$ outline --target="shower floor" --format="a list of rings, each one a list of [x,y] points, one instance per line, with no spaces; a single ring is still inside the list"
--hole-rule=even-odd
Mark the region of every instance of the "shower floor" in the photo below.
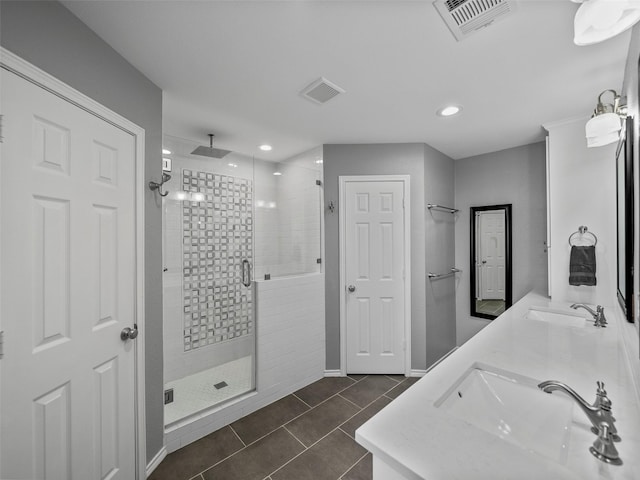
[[[172,403],[166,404],[164,409],[165,427],[177,421],[252,390],[252,356],[247,356],[165,384],[165,390],[173,388],[174,399]],[[216,385],[220,386],[221,382],[225,382],[226,386],[216,389]]]

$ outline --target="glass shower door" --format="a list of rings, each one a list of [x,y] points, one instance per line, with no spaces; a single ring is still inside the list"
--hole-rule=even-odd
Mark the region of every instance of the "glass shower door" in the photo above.
[[[253,287],[250,279],[254,247],[253,158],[231,153],[219,159],[191,155],[197,144],[165,135],[164,147],[170,151],[171,180],[164,185],[169,193],[163,198],[164,266],[164,324],[165,424],[169,426],[185,418],[255,389],[255,328]]]

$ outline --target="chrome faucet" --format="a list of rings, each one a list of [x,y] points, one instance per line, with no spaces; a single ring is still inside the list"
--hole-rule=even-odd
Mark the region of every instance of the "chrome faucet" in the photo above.
[[[607,393],[604,389],[604,382],[597,381],[597,387],[596,398],[593,405],[589,405],[585,400],[570,387],[561,382],[553,380],[549,380],[539,384],[538,387],[547,394],[557,390],[562,391],[573,399],[585,413],[592,424],[591,431],[597,434],[600,428],[600,424],[604,422],[609,423],[609,432],[615,441],[621,440],[617,434],[617,430],[614,425],[615,419],[611,412],[612,401],[607,397]]]
[[[608,323],[604,314],[604,307],[597,304],[596,311],[584,304],[572,304],[569,308],[575,309],[582,308],[589,312],[593,316],[594,320],[594,327],[606,327],[607,323]]]

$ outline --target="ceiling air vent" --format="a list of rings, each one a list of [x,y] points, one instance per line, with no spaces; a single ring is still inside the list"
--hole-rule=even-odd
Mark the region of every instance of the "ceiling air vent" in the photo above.
[[[309,85],[300,92],[302,96],[318,104],[323,104],[340,94],[346,91],[324,78],[322,77]]]
[[[435,0],[434,5],[450,30],[453,34],[455,38],[459,41],[478,30],[489,25],[495,21],[507,17],[516,10],[516,4],[514,0]]]

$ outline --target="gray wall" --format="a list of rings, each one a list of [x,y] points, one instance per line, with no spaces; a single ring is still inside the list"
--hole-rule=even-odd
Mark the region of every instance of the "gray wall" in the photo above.
[[[450,159],[424,144],[410,144],[338,145],[324,145],[323,157],[325,205],[332,201],[338,206],[338,177],[344,175],[409,174],[411,179],[411,292],[412,298],[411,313],[412,317],[411,362],[412,369],[425,369],[429,361],[438,358],[436,352],[449,350],[455,343],[448,326],[440,329],[438,322],[446,319],[433,319],[428,326],[440,333],[434,334],[427,330],[427,323],[425,252],[431,248],[425,244],[425,176],[432,183],[441,183],[444,190],[453,190],[452,170],[442,165]],[[327,370],[340,369],[340,283],[338,209],[333,214],[325,210],[325,284],[326,346]],[[426,175],[425,166],[434,170],[433,175]],[[454,314],[450,312],[449,324]],[[441,333],[444,338],[436,338]],[[440,306],[435,306],[435,313]],[[427,350],[433,347],[434,352]]]
[[[59,79],[145,129],[145,183],[160,176],[162,133],[162,91],[131,65],[58,2],[2,1],[0,5],[0,45]],[[151,459],[163,447],[163,386],[162,367],[163,363],[162,320],[161,205],[148,189],[145,198],[145,253],[146,374],[147,459]]]
[[[457,341],[459,346],[476,333],[489,321],[470,316],[470,220],[469,211],[472,206],[503,204],[512,204],[512,268],[513,282],[512,287],[514,303],[534,288],[543,294],[547,294],[547,257],[543,247],[546,237],[546,154],[545,143],[541,142],[459,160],[455,161],[455,198],[456,208],[460,209],[455,230],[455,257],[458,267],[464,269],[460,275],[456,293]]]
[[[456,340],[455,286],[458,278],[456,275],[437,279],[426,280],[425,300],[426,304],[426,344],[427,366],[431,365],[455,346]],[[427,209],[425,213],[425,255],[427,272],[440,273],[446,272],[455,266],[455,247],[454,240],[455,234],[456,216],[443,210]],[[451,207],[455,207],[454,188],[454,160],[425,144],[425,204],[429,203]]]

